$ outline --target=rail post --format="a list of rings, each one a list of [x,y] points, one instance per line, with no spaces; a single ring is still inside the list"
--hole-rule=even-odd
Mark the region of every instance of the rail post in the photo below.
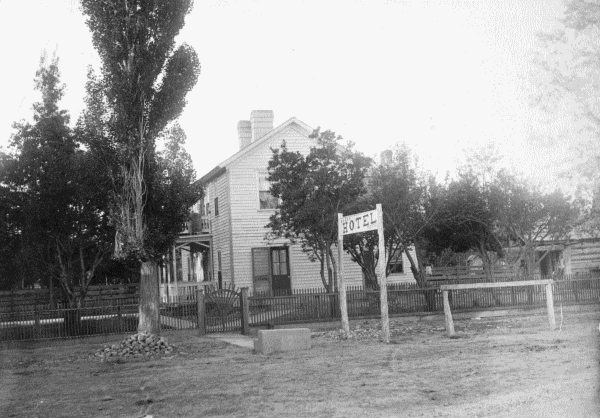
[[[556,327],[554,311],[553,296],[552,286],[553,282],[551,279],[547,285],[546,283],[546,299],[548,314],[548,316],[550,327],[553,331]]]
[[[448,294],[448,290],[443,290],[443,302],[445,319],[445,323],[448,337],[451,337],[455,335],[455,333],[453,321],[449,301]]]

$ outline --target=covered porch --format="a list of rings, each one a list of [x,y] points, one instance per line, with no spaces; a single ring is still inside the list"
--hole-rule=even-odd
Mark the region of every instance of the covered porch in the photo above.
[[[212,260],[212,236],[207,234],[197,235],[180,235],[173,249],[163,257],[163,263],[159,270],[161,303],[176,303],[195,299],[195,293],[198,286],[214,284],[214,272]]]

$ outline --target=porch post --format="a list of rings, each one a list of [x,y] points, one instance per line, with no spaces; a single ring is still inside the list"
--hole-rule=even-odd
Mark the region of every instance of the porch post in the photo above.
[[[213,281],[214,279],[214,272],[212,242],[211,240],[209,247],[207,255],[207,264],[209,271],[209,281]]]
[[[164,261],[165,261],[161,267],[162,272],[163,271],[164,277],[165,293],[166,297],[166,301],[168,304],[170,295],[169,282],[169,274],[168,265],[169,259],[168,254],[164,256],[163,255]]]
[[[188,279],[189,282],[197,282],[196,271],[196,266],[195,253],[192,244],[190,244],[189,247],[190,248],[189,253],[190,260],[189,264]]]
[[[159,292],[159,296],[161,300],[161,302],[163,301],[163,297],[166,296],[164,285],[164,279],[162,262],[162,258],[161,256],[161,261],[158,265],[158,278]]]
[[[178,286],[177,264],[176,257],[176,247],[173,247],[172,254],[172,269],[174,285],[174,295],[176,299],[179,297]]]
[[[197,309],[198,325],[199,335],[202,336],[206,334],[205,321],[205,309],[204,290],[201,288],[196,288]]]

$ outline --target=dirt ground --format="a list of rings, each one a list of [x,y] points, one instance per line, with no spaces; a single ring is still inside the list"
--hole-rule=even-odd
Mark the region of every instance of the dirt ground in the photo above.
[[[600,417],[600,411],[600,312],[564,315],[561,331],[550,331],[545,316],[455,321],[455,326],[460,338],[450,339],[445,337],[443,320],[415,322],[405,318],[391,320],[393,344],[385,345],[373,339],[378,321],[355,321],[352,325],[356,339],[340,340],[332,330],[340,324],[315,324],[311,349],[303,352],[262,355],[188,332],[164,333],[177,349],[174,356],[150,360],[102,363],[92,354],[106,342],[119,342],[123,336],[98,339],[37,343],[3,348],[0,352],[0,416],[7,417],[186,417],[546,417]]]

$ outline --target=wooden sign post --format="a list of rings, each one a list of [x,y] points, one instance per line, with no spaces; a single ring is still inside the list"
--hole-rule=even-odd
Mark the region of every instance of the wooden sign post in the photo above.
[[[343,236],[341,227],[343,217],[342,213],[338,213],[338,279],[339,291],[340,305],[342,328],[345,334],[346,338],[348,338],[350,330],[349,329],[349,323],[347,307],[346,287],[345,285],[343,271]]]
[[[380,301],[381,311],[381,333],[382,342],[389,343],[390,337],[388,310],[387,290],[386,269],[387,264],[384,235],[383,222],[383,213],[381,204],[377,204],[376,207],[377,215],[380,220],[378,227],[378,244],[379,258],[378,262],[379,266]]]
[[[389,343],[390,334],[389,327],[386,275],[386,256],[383,225],[383,214],[381,204],[376,204],[376,210],[347,216],[338,212],[338,275],[340,298],[340,306],[343,329],[347,336],[349,332],[345,282],[343,276],[343,263],[342,259],[343,251],[343,236],[346,235],[374,230],[378,230],[379,265],[378,272],[380,288],[381,322],[381,340],[386,343]]]

